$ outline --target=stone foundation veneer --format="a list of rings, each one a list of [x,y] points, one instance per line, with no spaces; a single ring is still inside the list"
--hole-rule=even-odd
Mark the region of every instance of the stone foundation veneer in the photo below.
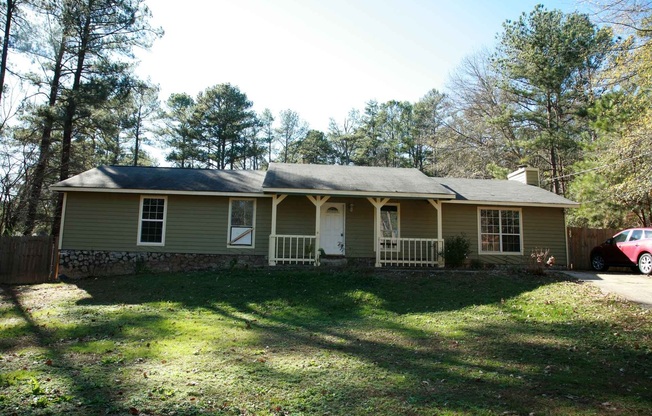
[[[267,257],[260,255],[225,255],[181,253],[134,252],[79,250],[61,250],[59,260],[59,274],[72,278],[79,278],[95,276],[103,276],[124,275],[150,271],[155,272],[172,272],[220,269],[248,266],[262,266],[267,265]]]

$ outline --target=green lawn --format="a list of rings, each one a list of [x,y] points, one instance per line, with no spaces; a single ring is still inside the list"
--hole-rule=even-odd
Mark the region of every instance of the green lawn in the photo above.
[[[263,269],[183,274],[157,274],[83,280],[67,284],[3,287],[0,293],[0,414],[140,415],[291,415],[439,415],[652,414],[652,311],[601,294],[596,288],[555,276],[535,276],[505,271],[448,272],[391,272]]]

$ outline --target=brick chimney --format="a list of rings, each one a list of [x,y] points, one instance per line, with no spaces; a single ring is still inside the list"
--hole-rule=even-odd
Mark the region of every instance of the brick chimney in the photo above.
[[[520,182],[526,184],[535,186],[539,186],[539,172],[538,168],[532,167],[525,165],[519,165],[517,170],[507,175],[508,180],[512,180]]]

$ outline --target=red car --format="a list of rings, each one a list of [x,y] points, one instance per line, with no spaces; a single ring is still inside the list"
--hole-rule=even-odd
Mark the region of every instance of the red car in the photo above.
[[[599,271],[605,271],[611,266],[630,267],[644,274],[650,274],[652,271],[652,228],[632,228],[621,231],[613,237],[608,239],[602,244],[594,248],[591,252],[591,264],[594,270]]]

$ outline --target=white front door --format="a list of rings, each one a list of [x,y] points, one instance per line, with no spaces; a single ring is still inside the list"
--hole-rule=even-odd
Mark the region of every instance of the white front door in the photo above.
[[[344,235],[345,203],[324,203],[321,208],[320,237],[320,246],[327,255],[345,255],[345,247],[344,245],[345,239]]]

